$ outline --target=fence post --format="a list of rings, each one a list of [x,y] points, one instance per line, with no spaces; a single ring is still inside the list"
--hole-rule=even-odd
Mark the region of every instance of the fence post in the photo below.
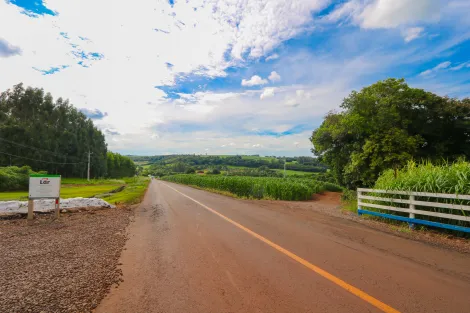
[[[55,218],[58,219],[60,215],[60,198],[56,198],[55,201]]]
[[[361,207],[359,205],[360,199],[360,195],[361,197],[362,193],[358,188],[357,193],[357,201],[358,211],[357,211],[359,216],[363,215],[362,214],[361,211]]]
[[[410,201],[409,208],[410,211],[409,216],[410,219],[414,219],[415,217],[414,211],[415,209],[415,205],[414,203],[415,197],[412,193],[409,198]],[[409,223],[410,230],[415,228],[415,224],[413,223]],[[414,212],[411,212],[412,211]]]

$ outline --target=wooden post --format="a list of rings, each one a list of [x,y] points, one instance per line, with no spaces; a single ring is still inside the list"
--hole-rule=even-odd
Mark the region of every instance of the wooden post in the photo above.
[[[28,212],[27,219],[29,224],[32,224],[34,217],[34,211],[33,213],[34,207],[34,200],[29,199],[28,202]]]
[[[55,200],[55,218],[58,219],[60,215],[60,200],[61,199],[57,198]]]
[[[409,211],[410,209],[409,218],[415,219],[415,212],[414,214],[415,207],[414,203],[415,197],[414,195],[410,195],[409,200],[410,200]],[[415,225],[414,223],[409,223],[409,227],[412,229],[414,229]]]
[[[361,198],[362,193],[358,188],[357,193],[357,197],[358,211],[358,215],[360,216],[362,215],[361,211],[361,207],[359,205],[360,200],[361,202],[360,198]]]

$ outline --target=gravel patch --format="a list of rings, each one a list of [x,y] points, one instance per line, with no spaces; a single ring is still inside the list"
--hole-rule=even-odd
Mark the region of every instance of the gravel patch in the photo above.
[[[108,203],[102,199],[98,198],[88,198],[76,197],[78,198],[60,199],[60,208],[63,209],[78,208],[89,207],[93,207],[114,208],[115,206]],[[19,213],[26,214],[28,211],[28,201],[0,201],[0,214],[6,214]],[[49,212],[54,211],[55,207],[55,199],[40,199],[38,200],[34,200],[34,212]]]
[[[51,215],[36,216],[33,226],[28,226],[26,219],[0,220],[0,312],[91,312],[106,294],[112,285],[120,282],[122,273],[117,269],[119,257],[127,238],[126,229],[132,215],[132,209],[117,208],[96,210],[81,209],[73,213],[61,214],[60,220],[53,220]]]

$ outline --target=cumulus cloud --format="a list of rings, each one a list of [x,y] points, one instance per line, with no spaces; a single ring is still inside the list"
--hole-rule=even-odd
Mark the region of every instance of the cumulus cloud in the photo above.
[[[430,69],[424,71],[420,73],[420,76],[430,76],[441,70],[446,69],[450,67],[451,63],[450,61],[447,61],[443,62]]]
[[[409,42],[418,38],[421,37],[424,30],[424,28],[422,27],[411,27],[413,28],[408,28],[403,31],[403,35],[405,42]]]
[[[265,88],[260,96],[261,101],[262,100],[268,98],[273,97],[275,93],[275,88]]]
[[[78,110],[84,114],[84,115],[93,120],[100,120],[107,116],[108,116],[108,114],[107,112],[103,112],[98,109],[94,109],[82,108]]]
[[[277,73],[278,72],[272,71],[268,78],[271,82],[277,82],[281,80],[281,76]]]
[[[252,79],[246,80],[247,79],[242,79],[241,85],[244,86],[250,86],[263,85],[268,83],[269,82],[265,79],[264,79],[257,75],[255,75],[250,78]]]
[[[12,45],[4,39],[2,38],[0,38],[0,57],[6,58],[9,57],[16,55],[20,55],[22,51],[20,48]]]

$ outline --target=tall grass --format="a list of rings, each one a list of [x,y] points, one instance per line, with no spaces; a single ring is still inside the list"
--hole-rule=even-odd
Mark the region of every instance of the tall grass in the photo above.
[[[418,163],[411,161],[403,168],[397,171],[395,176],[394,170],[387,170],[377,179],[374,189],[401,191],[408,191],[432,193],[441,193],[461,195],[470,195],[470,164],[462,159],[454,163],[433,164],[430,161]],[[416,210],[428,211],[465,216],[468,216],[469,212],[462,210],[456,210],[423,206],[417,206]],[[466,227],[470,227],[470,222],[458,221],[451,219],[421,215],[416,218],[443,223],[457,225]],[[470,205],[470,201],[455,199],[440,199],[433,197],[415,197],[415,200],[430,202],[436,202],[436,201],[454,204]],[[408,199],[408,196],[389,195],[377,194],[380,197],[388,197]],[[387,212],[387,213],[406,216],[406,214],[396,212]],[[375,202],[379,204],[390,205],[390,203]],[[394,206],[407,207],[407,205],[400,205],[394,204]]]
[[[162,177],[162,179],[167,181],[195,186],[207,189],[211,189],[229,192],[239,197],[260,199],[293,200],[307,200],[311,199],[313,194],[319,193],[326,190],[337,191],[342,190],[337,186],[332,184],[328,184],[310,179],[298,178],[292,178],[258,177],[219,176],[188,175],[182,174]]]
[[[470,194],[470,163],[461,160],[451,164],[435,165],[428,161],[421,163],[410,161],[403,169],[397,170],[397,174],[395,178],[394,170],[387,170],[377,179],[374,189],[397,190],[436,193],[463,194]]]

